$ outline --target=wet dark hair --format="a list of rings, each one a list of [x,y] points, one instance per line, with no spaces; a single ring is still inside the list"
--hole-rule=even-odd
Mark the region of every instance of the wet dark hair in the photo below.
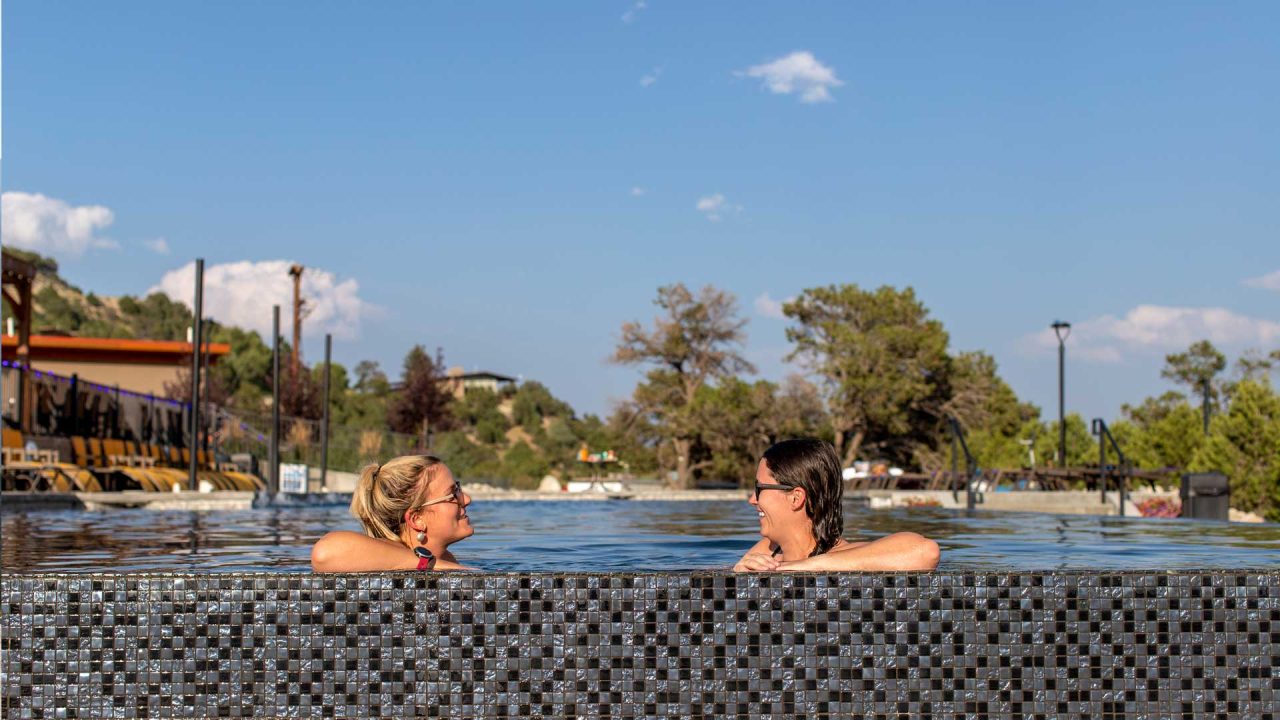
[[[777,483],[806,489],[805,511],[813,523],[813,532],[816,545],[810,557],[825,553],[839,541],[843,532],[843,516],[842,512],[843,482],[841,466],[833,445],[816,438],[800,438],[781,441],[770,447],[762,457]]]

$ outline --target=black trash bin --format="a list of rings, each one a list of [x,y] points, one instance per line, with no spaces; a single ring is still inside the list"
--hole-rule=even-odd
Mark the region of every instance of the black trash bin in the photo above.
[[[1229,499],[1230,495],[1228,479],[1224,474],[1216,472],[1188,473],[1182,476],[1181,491],[1181,516],[1185,518],[1219,520],[1225,521],[1229,519]]]

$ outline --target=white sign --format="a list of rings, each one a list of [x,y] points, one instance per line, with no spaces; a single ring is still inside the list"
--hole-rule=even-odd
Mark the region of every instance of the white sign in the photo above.
[[[286,493],[305,494],[308,488],[308,466],[304,464],[287,464],[283,463],[279,465],[280,492]]]

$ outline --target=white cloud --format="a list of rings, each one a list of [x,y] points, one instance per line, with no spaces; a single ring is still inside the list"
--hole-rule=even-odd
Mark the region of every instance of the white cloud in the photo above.
[[[1244,280],[1245,285],[1251,287],[1269,290],[1280,291],[1280,270],[1257,277]]]
[[[1148,354],[1161,354],[1184,349],[1196,341],[1206,339],[1218,345],[1230,347],[1261,346],[1268,347],[1280,342],[1280,323],[1241,315],[1222,308],[1192,308],[1151,305],[1140,305],[1118,318],[1112,315],[1105,315],[1073,324],[1067,341],[1068,353],[1096,362],[1117,363],[1135,355]],[[1058,341],[1052,329],[1048,328],[1022,338],[1023,349],[1032,353],[1056,349]]]
[[[292,282],[288,272],[293,263],[286,259],[256,262],[244,261],[214,265],[204,268],[204,313],[220,322],[254,330],[269,342],[272,321],[271,305],[281,305],[282,333],[291,332]],[[311,337],[331,332],[336,338],[353,339],[358,336],[362,319],[376,313],[379,309],[358,298],[358,281],[351,279],[339,281],[333,273],[316,268],[307,268],[303,274],[302,291],[308,313],[303,322],[304,334]],[[195,264],[191,262],[166,274],[149,292],[161,292],[190,307],[193,301]]]
[[[633,186],[630,191],[631,196],[636,197],[642,196],[646,194],[646,189],[642,187],[638,186]]]
[[[115,241],[95,234],[115,221],[110,208],[98,205],[73,206],[61,200],[36,193],[6,192],[0,198],[0,233],[4,244],[35,251],[56,257],[78,258],[91,248],[115,249],[120,246]]]
[[[743,206],[729,203],[723,193],[715,193],[710,195],[699,198],[695,206],[697,210],[703,213],[711,222],[719,222],[723,216],[729,212],[738,213],[743,210]]]
[[[162,237],[159,237],[144,243],[147,248],[158,254],[165,255],[170,254],[170,249],[166,239]]]
[[[621,16],[621,20],[625,23],[631,23],[636,17],[639,12],[647,8],[646,0],[636,0],[626,12]]]
[[[830,89],[844,84],[836,77],[834,69],[821,63],[809,51],[796,51],[786,56],[764,64],[754,66],[736,74],[762,79],[765,87],[775,94],[791,94],[799,92],[801,103],[816,103],[832,101]]]
[[[698,200],[696,204],[696,210],[704,213],[708,220],[715,222],[721,219],[720,213],[725,205],[726,199],[724,195],[720,193],[716,193],[712,195],[703,197]]]
[[[662,73],[662,67],[655,67],[651,72],[644,75],[639,82],[642,87],[646,88],[651,86],[657,82]]]
[[[756,297],[753,304],[756,311],[760,316],[777,319],[786,319],[782,307],[784,303],[789,302],[795,298],[788,298],[784,300],[776,300],[772,299],[767,291]]]

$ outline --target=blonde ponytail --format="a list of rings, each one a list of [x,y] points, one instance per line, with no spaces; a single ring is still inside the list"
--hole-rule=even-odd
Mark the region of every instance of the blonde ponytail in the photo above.
[[[393,458],[382,465],[371,464],[364,467],[353,496],[350,511],[361,523],[367,535],[400,543],[405,514],[411,508],[421,505],[426,499],[427,487],[435,468],[444,466],[439,458],[429,455],[412,455]],[[425,473],[428,483],[421,482]]]

